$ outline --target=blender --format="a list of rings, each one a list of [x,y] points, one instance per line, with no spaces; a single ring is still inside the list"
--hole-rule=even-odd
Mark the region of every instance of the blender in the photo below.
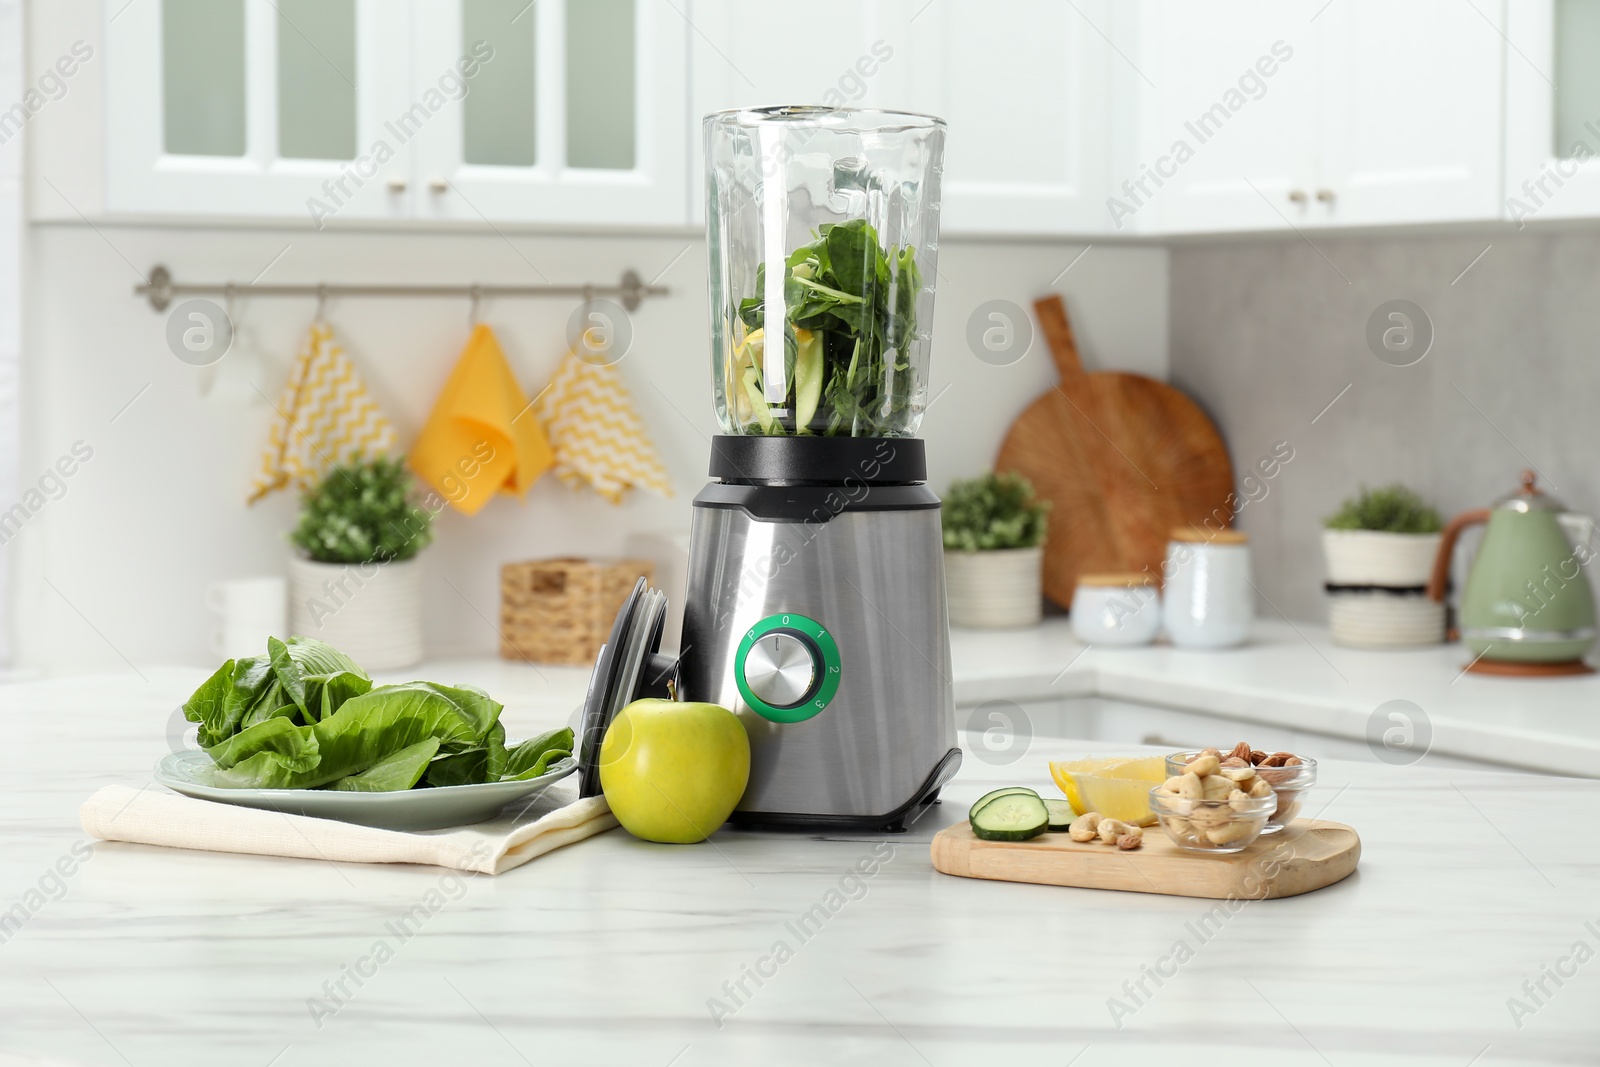
[[[694,499],[681,651],[675,663],[658,652],[664,597],[640,584],[624,607],[595,671],[585,718],[585,787],[599,791],[595,755],[603,728],[629,698],[663,691],[665,679],[675,674],[677,698],[728,706],[745,724],[752,755],[749,785],[731,821],[744,824],[902,830],[931,804],[961,763],[955,733],[939,499],[927,486],[923,441],[915,436],[927,401],[944,125],[938,118],[901,112],[816,107],[778,107],[717,112],[704,118],[714,404],[722,432],[712,443],[709,484]]]

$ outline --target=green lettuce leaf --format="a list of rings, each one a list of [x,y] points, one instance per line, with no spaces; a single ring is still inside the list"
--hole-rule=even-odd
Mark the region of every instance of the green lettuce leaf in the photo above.
[[[274,718],[241,734],[211,753],[220,768],[215,777],[219,785],[246,788],[314,788],[368,770],[398,752],[433,737],[439,740],[439,753],[448,755],[487,745],[503,706],[475,687],[450,687],[424,681],[375,688],[345,701],[336,712],[314,724],[295,728],[288,718]]]
[[[318,691],[318,696],[312,706],[317,710],[317,719],[326,719],[342,707],[347,700],[370,691],[372,687],[371,679],[358,671],[339,671],[325,676],[320,676],[308,687],[308,691]]]
[[[287,642],[269,638],[267,654],[227,661],[194,693],[183,708],[187,720],[200,723],[198,741],[207,751],[242,732],[274,718],[289,718],[297,725],[307,725],[334,712],[348,699],[372,689],[371,679],[349,657],[319,640],[293,636]]]
[[[527,740],[508,750],[504,769],[496,780],[526,780],[537,777],[547,772],[549,766],[558,760],[571,755],[575,742],[573,730],[568,727],[550,731]]]
[[[331,790],[370,792],[404,791],[413,788],[428,768],[439,747],[439,740],[431,737],[396,752],[363,772],[336,780],[326,787]]]
[[[290,717],[280,716],[270,718],[237,734],[211,749],[210,754],[218,770],[213,774],[218,785],[260,788],[259,783],[274,777],[288,777],[313,773],[320,762],[319,740],[309,727],[296,726]]]
[[[435,759],[429,767],[426,776],[426,784],[431,787],[477,784],[498,779],[498,770],[505,765],[504,726],[497,721],[487,735],[484,744]]]
[[[198,740],[203,747],[209,748],[233,732],[226,720],[228,704],[234,689],[233,678],[237,661],[230,659],[221,665],[189,698],[182,707],[186,720],[200,724]]]

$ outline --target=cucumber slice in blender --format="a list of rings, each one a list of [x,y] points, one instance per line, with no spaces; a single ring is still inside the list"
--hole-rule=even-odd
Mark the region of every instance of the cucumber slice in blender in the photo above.
[[[1043,800],[1049,816],[1048,830],[1052,832],[1063,832],[1069,829],[1070,825],[1077,817],[1070,803],[1063,799],[1054,799],[1047,798]]]
[[[1014,786],[994,790],[981,796],[969,809],[969,819],[981,809],[984,805],[1001,796],[1013,794],[1027,794],[1037,796],[1037,792],[1028,787]]]
[[[971,815],[969,821],[975,836],[983,840],[998,841],[1024,841],[1043,834],[1049,826],[1050,818],[1043,800],[1031,791],[1005,794],[995,798]]]

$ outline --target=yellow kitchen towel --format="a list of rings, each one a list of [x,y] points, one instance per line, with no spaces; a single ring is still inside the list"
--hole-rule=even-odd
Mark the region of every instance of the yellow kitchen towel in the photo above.
[[[351,461],[359,455],[375,456],[394,450],[397,442],[395,430],[368,393],[365,384],[326,322],[314,322],[289,374],[249,498],[252,503],[273,491],[293,484],[303,487],[318,481],[332,466]]]
[[[517,383],[492,330],[482,322],[476,326],[409,457],[411,469],[458,510],[473,516],[499,491],[524,497],[530,485],[554,463],[550,444],[528,400]]]
[[[557,476],[573,488],[587,483],[613,504],[618,504],[629,487],[646,488],[668,498],[673,494],[666,472],[620,377],[611,365],[586,362],[574,352],[569,352],[535,405],[554,445]]]

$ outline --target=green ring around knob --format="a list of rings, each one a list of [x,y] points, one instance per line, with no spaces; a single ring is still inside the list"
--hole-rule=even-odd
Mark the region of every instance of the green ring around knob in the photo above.
[[[736,684],[743,699],[752,710],[770,721],[787,724],[801,722],[813,717],[825,709],[836,693],[841,680],[840,651],[831,634],[818,621],[797,613],[774,614],[758,621],[746,632],[737,648],[734,671]],[[787,708],[773,707],[757,697],[747,684],[745,677],[746,657],[756,642],[767,634],[779,630],[795,631],[811,639],[821,654],[822,662],[816,665],[821,675],[820,685],[811,698],[802,704]]]

